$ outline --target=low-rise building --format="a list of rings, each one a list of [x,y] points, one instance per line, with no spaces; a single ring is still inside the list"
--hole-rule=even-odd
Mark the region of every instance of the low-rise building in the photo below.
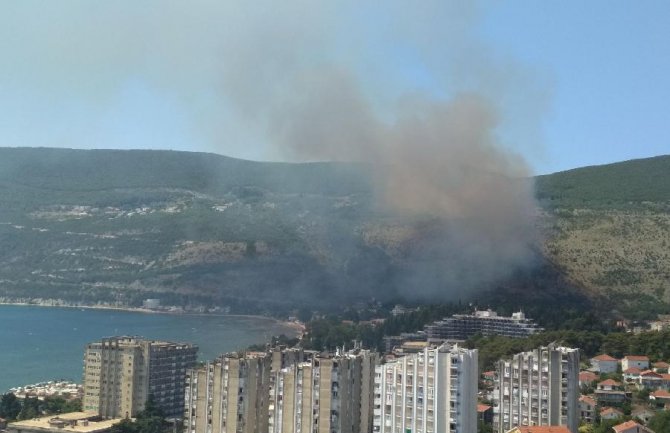
[[[615,433],[655,433],[645,426],[641,425],[633,420],[630,420],[612,427]]]
[[[670,364],[667,363],[663,361],[658,361],[660,362],[654,362],[652,365],[652,370],[657,373],[668,373],[668,369],[670,368]]]
[[[632,409],[631,414],[632,419],[640,419],[646,426],[649,422],[656,414],[656,412],[642,406],[639,406]]]
[[[480,334],[486,336],[498,335],[516,338],[522,338],[544,330],[530,319],[526,318],[523,312],[514,313],[511,317],[498,316],[496,312],[491,310],[485,311],[475,311],[472,315],[457,314],[426,326],[425,331],[428,337],[429,341],[463,341],[475,335]]]
[[[487,424],[492,424],[493,420],[493,407],[489,405],[483,404],[478,404],[477,407],[478,421]]]
[[[628,368],[635,367],[641,370],[645,370],[649,368],[649,359],[647,356],[637,355],[626,355],[621,361],[622,370],[627,370]]]
[[[571,433],[566,426],[518,426],[508,431],[507,433]]]
[[[602,354],[590,359],[593,371],[603,374],[604,373],[613,373],[617,372],[619,361],[609,355],[605,354]]]
[[[670,401],[670,392],[663,390],[658,390],[650,393],[649,398],[650,402],[658,407],[665,407]]]
[[[606,407],[600,410],[600,418],[603,420],[612,420],[621,418],[624,416],[623,412],[615,408],[610,407]]]
[[[584,422],[591,423],[595,422],[596,416],[596,412],[597,402],[592,398],[588,396],[580,396],[579,401],[579,407],[580,417]]]
[[[602,382],[598,383],[595,392],[596,399],[599,405],[616,404],[624,402],[626,398],[626,394],[620,383],[611,379],[609,379]]]
[[[652,390],[665,389],[667,390],[670,386],[670,374],[665,374],[657,373],[651,370],[647,370],[640,373],[638,380],[638,387]]]
[[[635,367],[631,367],[622,372],[623,378],[626,382],[638,382],[640,377],[640,373],[642,372],[639,368]]]
[[[97,413],[87,412],[75,412],[54,416],[49,416],[14,422],[7,425],[7,433],[54,433],[58,432],[63,433],[105,433],[110,431],[113,426],[122,420],[118,418],[114,419],[101,419]]]
[[[599,377],[596,373],[589,371],[581,371],[579,374],[578,378],[580,387],[588,386],[592,386],[598,379]]]

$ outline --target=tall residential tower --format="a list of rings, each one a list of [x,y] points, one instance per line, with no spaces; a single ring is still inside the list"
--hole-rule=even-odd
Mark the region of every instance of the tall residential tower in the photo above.
[[[425,348],[422,352],[405,356],[377,367],[375,377],[374,408],[374,433],[477,433],[477,414],[476,410],[478,377],[478,351],[445,344],[437,348]]]
[[[197,350],[196,345],[146,340],[141,338],[124,336],[107,338],[87,345],[84,358],[84,387],[83,410],[96,412],[104,418],[132,417],[142,410],[147,400],[150,396],[167,417],[182,417],[184,409],[184,384],[186,371],[195,365]]]
[[[539,426],[558,425],[566,426],[572,433],[577,433],[578,422],[579,372],[579,350],[552,345],[514,355],[512,359],[499,361],[497,367],[494,394],[494,430],[502,433],[520,425],[531,426],[535,425]]]

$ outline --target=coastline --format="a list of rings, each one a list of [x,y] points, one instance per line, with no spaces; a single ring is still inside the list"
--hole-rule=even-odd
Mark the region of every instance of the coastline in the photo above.
[[[85,309],[94,310],[104,310],[148,314],[159,314],[189,316],[209,316],[239,318],[245,318],[259,320],[271,321],[291,330],[295,333],[295,337],[300,338],[304,335],[306,328],[303,323],[279,319],[274,317],[261,315],[243,314],[234,314],[215,312],[168,311],[160,310],[156,310],[139,307],[104,305],[92,305],[71,303],[63,304],[55,300],[49,300],[50,302],[18,302],[2,300],[0,305],[30,307],[57,308]]]

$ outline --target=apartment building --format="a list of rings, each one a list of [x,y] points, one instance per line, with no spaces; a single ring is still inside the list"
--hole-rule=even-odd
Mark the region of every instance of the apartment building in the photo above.
[[[502,433],[518,426],[566,426],[572,433],[577,433],[579,414],[578,404],[579,390],[578,374],[579,370],[579,350],[575,349],[553,345],[517,354],[510,360],[499,360],[497,367],[497,375],[493,394],[494,404],[494,430]]]
[[[184,381],[187,370],[195,365],[198,347],[188,344],[148,340],[137,337],[120,336],[107,338],[88,344],[85,350],[84,361],[84,384],[83,411],[95,412],[104,418],[117,418],[132,417],[142,410],[150,395],[167,417],[181,417],[184,409]]]
[[[186,410],[184,416],[184,432],[189,433],[264,433],[268,431],[268,410],[272,357],[264,353],[247,353],[242,355],[228,354],[198,369],[189,371],[186,381]]]
[[[422,352],[408,355],[376,367],[373,409],[373,433],[476,433],[477,426],[478,351],[444,344],[439,347],[425,348]]]
[[[357,349],[346,353],[339,352],[331,356],[324,355],[316,356],[305,362],[300,362],[282,369],[274,374],[273,386],[270,397],[269,433],[365,433],[372,430],[372,393],[377,355],[369,351]]]
[[[498,316],[496,312],[491,310],[477,311],[472,315],[457,314],[426,326],[425,331],[429,341],[463,341],[475,335],[480,334],[487,336],[492,335],[497,335],[520,338],[542,331],[542,328],[531,320],[525,317],[523,312],[514,313],[511,317]]]

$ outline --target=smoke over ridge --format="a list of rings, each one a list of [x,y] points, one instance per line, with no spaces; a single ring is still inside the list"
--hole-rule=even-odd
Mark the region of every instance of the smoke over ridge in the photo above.
[[[460,291],[481,288],[529,262],[534,241],[532,186],[519,180],[531,173],[519,151],[529,152],[538,140],[541,115],[546,106],[546,95],[534,76],[510,59],[494,54],[477,35],[481,11],[475,2],[437,1],[319,2],[296,0],[288,2],[161,1],[48,4],[26,1],[10,5],[0,21],[0,51],[11,52],[20,44],[20,56],[3,56],[2,83],[17,83],[24,74],[34,75],[37,91],[69,104],[82,102],[100,107],[100,119],[129,86],[139,85],[185,113],[194,135],[209,148],[225,154],[244,152],[245,145],[261,149],[258,156],[299,161],[327,160],[372,162],[381,203],[418,220],[413,237],[422,241],[408,246],[408,266],[401,278],[409,296],[449,296]],[[504,131],[513,130],[520,143],[508,143]],[[28,22],[33,24],[23,31],[16,27]],[[95,130],[84,130],[82,134],[95,137]]]

